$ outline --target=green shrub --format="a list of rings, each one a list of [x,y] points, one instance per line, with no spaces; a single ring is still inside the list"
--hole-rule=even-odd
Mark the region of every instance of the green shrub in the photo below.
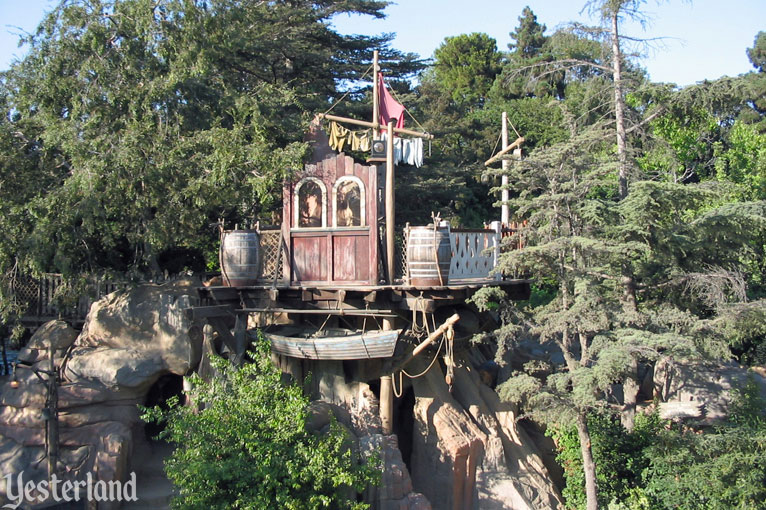
[[[144,420],[157,422],[166,420],[166,428],[161,435],[178,446],[166,463],[166,471],[170,479],[181,491],[172,502],[173,508],[184,509],[362,509],[368,506],[356,501],[356,494],[380,478],[375,458],[364,464],[358,464],[340,427],[335,423],[328,434],[317,435],[306,428],[308,400],[298,386],[282,384],[279,371],[271,364],[266,341],[260,340],[254,360],[237,370],[221,360],[216,364],[222,375],[209,384],[194,377],[191,395],[194,402],[205,404],[202,410],[173,403],[167,412],[159,408],[145,409]]]
[[[588,423],[592,444],[592,450],[596,468],[599,503],[605,509],[609,503],[635,501],[634,505],[621,508],[641,509],[640,502],[645,499],[641,491],[641,473],[648,465],[648,460],[644,452],[645,448],[652,443],[662,423],[656,415],[638,415],[632,432],[626,431],[616,416],[595,413],[588,416]],[[549,428],[549,434],[553,437],[558,449],[557,459],[564,469],[566,484],[563,494],[568,508],[581,510],[586,508],[585,485],[579,439],[576,429],[573,427]]]

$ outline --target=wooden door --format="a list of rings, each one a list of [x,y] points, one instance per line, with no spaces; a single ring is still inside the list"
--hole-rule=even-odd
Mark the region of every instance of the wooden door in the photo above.
[[[286,186],[283,194],[284,204],[283,231],[289,253],[288,262],[285,268],[292,284],[301,285],[376,285],[378,280],[377,199],[377,167],[354,163],[353,159],[342,154],[305,166],[304,171]]]

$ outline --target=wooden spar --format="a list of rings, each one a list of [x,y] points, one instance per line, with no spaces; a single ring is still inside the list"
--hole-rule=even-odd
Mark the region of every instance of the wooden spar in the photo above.
[[[460,315],[456,313],[451,316],[438,328],[428,336],[428,338],[415,347],[412,353],[392,371],[394,373],[399,370],[400,370],[410,362],[421,352],[435,341],[460,319]]]
[[[327,114],[318,114],[317,116],[321,118],[370,128],[377,129],[381,126],[371,122]],[[394,127],[394,134],[402,134],[427,139],[434,139],[433,135],[429,133],[423,133],[407,129]]]
[[[501,195],[502,204],[501,209],[501,219],[502,225],[508,225],[510,221],[508,201],[509,200],[508,179],[507,170],[509,163],[507,159],[502,159],[502,166],[503,174],[501,177],[502,190]],[[502,148],[504,152],[508,146],[508,137],[507,114],[504,110],[501,117],[502,125],[501,129],[502,139]]]
[[[374,130],[378,130],[380,126],[379,123],[379,77],[378,79],[379,67],[378,60],[379,54],[378,50],[374,50],[373,57],[373,105],[372,126]]]
[[[387,127],[388,133],[387,141],[386,158],[385,193],[386,238],[386,257],[388,280],[390,284],[394,284],[395,236],[395,213],[394,190],[394,121],[390,120]]]
[[[385,375],[380,377],[380,415],[383,434],[388,435],[392,434],[393,430],[393,396],[392,377],[389,375]]]
[[[511,150],[517,147],[526,140],[522,137],[518,137],[515,141],[502,150],[497,154],[485,162],[485,166],[489,166],[499,160],[504,156]]]

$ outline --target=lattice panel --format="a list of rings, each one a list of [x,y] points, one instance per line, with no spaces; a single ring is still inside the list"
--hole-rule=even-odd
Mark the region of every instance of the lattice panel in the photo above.
[[[490,278],[490,272],[495,266],[495,248],[497,241],[497,233],[492,231],[484,232],[451,232],[450,236],[452,252],[452,258],[449,277],[451,279]]]
[[[38,299],[40,290],[40,286],[37,280],[26,276],[20,276],[15,278],[11,282],[11,290],[15,301],[21,305],[27,306],[30,312],[35,313],[37,312],[38,304]]]
[[[395,241],[398,249],[395,250],[396,255],[395,266],[396,279],[406,280],[408,272],[407,251],[408,231],[405,229],[401,238],[397,236]]]
[[[280,230],[260,230],[260,244],[262,261],[261,280],[269,281],[282,280],[283,276],[283,261],[284,253],[280,258]]]

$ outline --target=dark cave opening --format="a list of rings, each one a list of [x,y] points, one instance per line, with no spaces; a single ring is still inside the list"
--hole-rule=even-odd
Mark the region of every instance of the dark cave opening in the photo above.
[[[182,403],[183,401],[183,377],[175,374],[166,374],[159,377],[155,383],[149,389],[146,396],[144,405],[151,408],[158,406],[163,409],[168,409],[169,405],[168,402],[171,397],[177,396]],[[151,422],[145,425],[144,429],[147,440],[157,440],[157,436],[165,429],[165,425],[164,421],[159,423]]]

